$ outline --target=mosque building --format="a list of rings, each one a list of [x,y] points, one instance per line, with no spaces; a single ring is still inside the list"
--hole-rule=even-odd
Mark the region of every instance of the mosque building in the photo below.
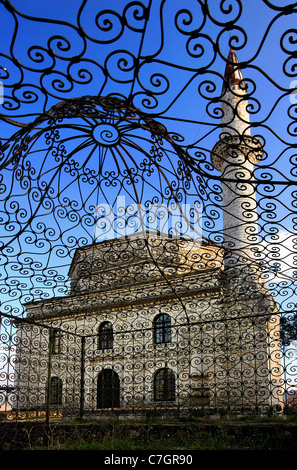
[[[180,237],[167,237],[148,232],[143,236],[129,236],[100,242],[77,249],[69,269],[70,293],[63,297],[56,297],[26,304],[27,318],[34,321],[34,326],[22,325],[18,327],[19,348],[17,398],[19,408],[44,407],[48,396],[51,406],[65,410],[82,407],[86,411],[162,409],[193,409],[226,410],[230,412],[260,412],[282,405],[282,399],[278,312],[257,261],[258,237],[256,192],[253,182],[253,169],[261,159],[263,152],[261,141],[251,135],[245,83],[235,53],[230,50],[225,73],[225,83],[221,102],[222,114],[222,129],[220,138],[211,152],[212,166],[222,174],[222,196],[224,247],[210,242]]]

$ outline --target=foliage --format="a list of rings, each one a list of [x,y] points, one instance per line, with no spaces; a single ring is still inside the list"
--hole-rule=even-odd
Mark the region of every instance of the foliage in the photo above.
[[[289,316],[285,316],[280,319],[280,337],[281,343],[283,347],[288,347],[292,342],[293,341],[297,340],[297,313],[295,313]]]

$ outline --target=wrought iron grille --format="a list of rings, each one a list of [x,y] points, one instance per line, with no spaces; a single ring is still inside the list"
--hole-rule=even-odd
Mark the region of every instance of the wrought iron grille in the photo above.
[[[1,419],[50,419],[54,417],[150,414],[171,415],[294,413],[297,399],[296,366],[296,128],[296,2],[273,0],[231,1],[184,0],[182,6],[178,0],[110,1],[79,0],[41,4],[0,0],[1,20],[0,80],[1,252],[0,256],[1,350],[0,397]]]

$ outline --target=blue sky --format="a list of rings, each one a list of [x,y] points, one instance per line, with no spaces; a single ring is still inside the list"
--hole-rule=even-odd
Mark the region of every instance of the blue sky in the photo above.
[[[231,30],[224,30],[226,19],[232,23],[237,16],[239,10],[237,1],[230,2],[233,8],[230,14],[221,14],[216,1],[207,2],[214,21],[208,19],[200,31],[202,38],[189,40],[191,31],[202,26],[204,17],[198,2],[187,0],[181,6],[178,0],[153,0],[149,19],[144,37],[141,30],[145,22],[134,22],[141,31],[135,31],[127,27],[116,41],[112,41],[121,30],[117,15],[109,13],[100,15],[100,8],[122,12],[127,1],[87,1],[77,17],[82,1],[45,1],[41,2],[16,0],[12,3],[24,16],[15,13],[15,18],[1,6],[4,26],[1,30],[2,62],[9,72],[9,78],[2,72],[6,101],[2,106],[5,115],[28,122],[41,112],[62,100],[80,96],[114,93],[129,97],[132,92],[134,106],[155,116],[165,124],[169,132],[179,132],[190,146],[197,142],[203,149],[211,149],[218,137],[220,120],[215,111],[217,104],[211,106],[210,101],[220,95],[225,64],[221,56],[227,57],[230,41],[234,33],[238,38],[233,38],[232,45],[241,48],[238,52],[239,61],[246,61],[247,67],[242,71],[247,81],[254,80],[256,87],[250,81],[250,103],[254,108],[251,120],[264,124],[253,131],[265,136],[270,163],[277,160],[285,149],[295,143],[295,136],[288,135],[290,120],[288,116],[289,94],[295,74],[290,65],[294,66],[294,60],[289,61],[284,73],[284,63],[296,46],[290,43],[288,29],[295,28],[296,14],[281,15],[277,8],[293,2],[272,2],[273,8],[268,7],[264,1],[255,0],[243,1],[243,11]],[[96,14],[99,14],[98,23],[104,27],[104,20],[112,20],[112,28],[100,31],[95,22]],[[1,122],[0,137],[10,136],[14,129]],[[140,66],[138,78],[134,79],[133,59],[140,54]],[[18,67],[11,62],[9,46],[13,37],[13,58],[24,66]],[[12,96],[13,85],[21,80],[23,72],[22,86],[14,91]],[[219,53],[214,56],[213,41],[218,43]],[[58,45],[58,40],[52,36],[62,36],[62,50]],[[85,31],[84,41],[78,31],[78,25]],[[81,59],[78,63],[70,62],[75,55]],[[48,52],[49,48],[56,55],[54,59]],[[192,11],[193,17],[189,18],[187,8]],[[205,48],[199,58],[200,46]],[[145,59],[148,55],[152,57],[151,63]],[[282,47],[279,40],[285,34]],[[21,107],[17,102],[18,98],[22,100]],[[146,89],[154,96],[147,96]],[[58,20],[60,24],[53,24],[53,20]],[[193,55],[187,53],[187,46]],[[73,79],[71,83],[67,71]],[[287,172],[292,169],[286,165]],[[282,49],[287,46],[288,52]]]

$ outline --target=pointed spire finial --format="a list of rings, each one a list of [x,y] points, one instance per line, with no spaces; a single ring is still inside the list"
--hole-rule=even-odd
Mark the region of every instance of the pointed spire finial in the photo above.
[[[230,48],[227,60],[224,77],[224,82],[223,89],[228,88],[230,88],[235,85],[239,85],[240,82],[241,84],[241,90],[244,86],[245,88],[245,83],[243,81],[243,76],[241,70],[238,66],[238,60],[237,56],[235,52],[232,48]]]

